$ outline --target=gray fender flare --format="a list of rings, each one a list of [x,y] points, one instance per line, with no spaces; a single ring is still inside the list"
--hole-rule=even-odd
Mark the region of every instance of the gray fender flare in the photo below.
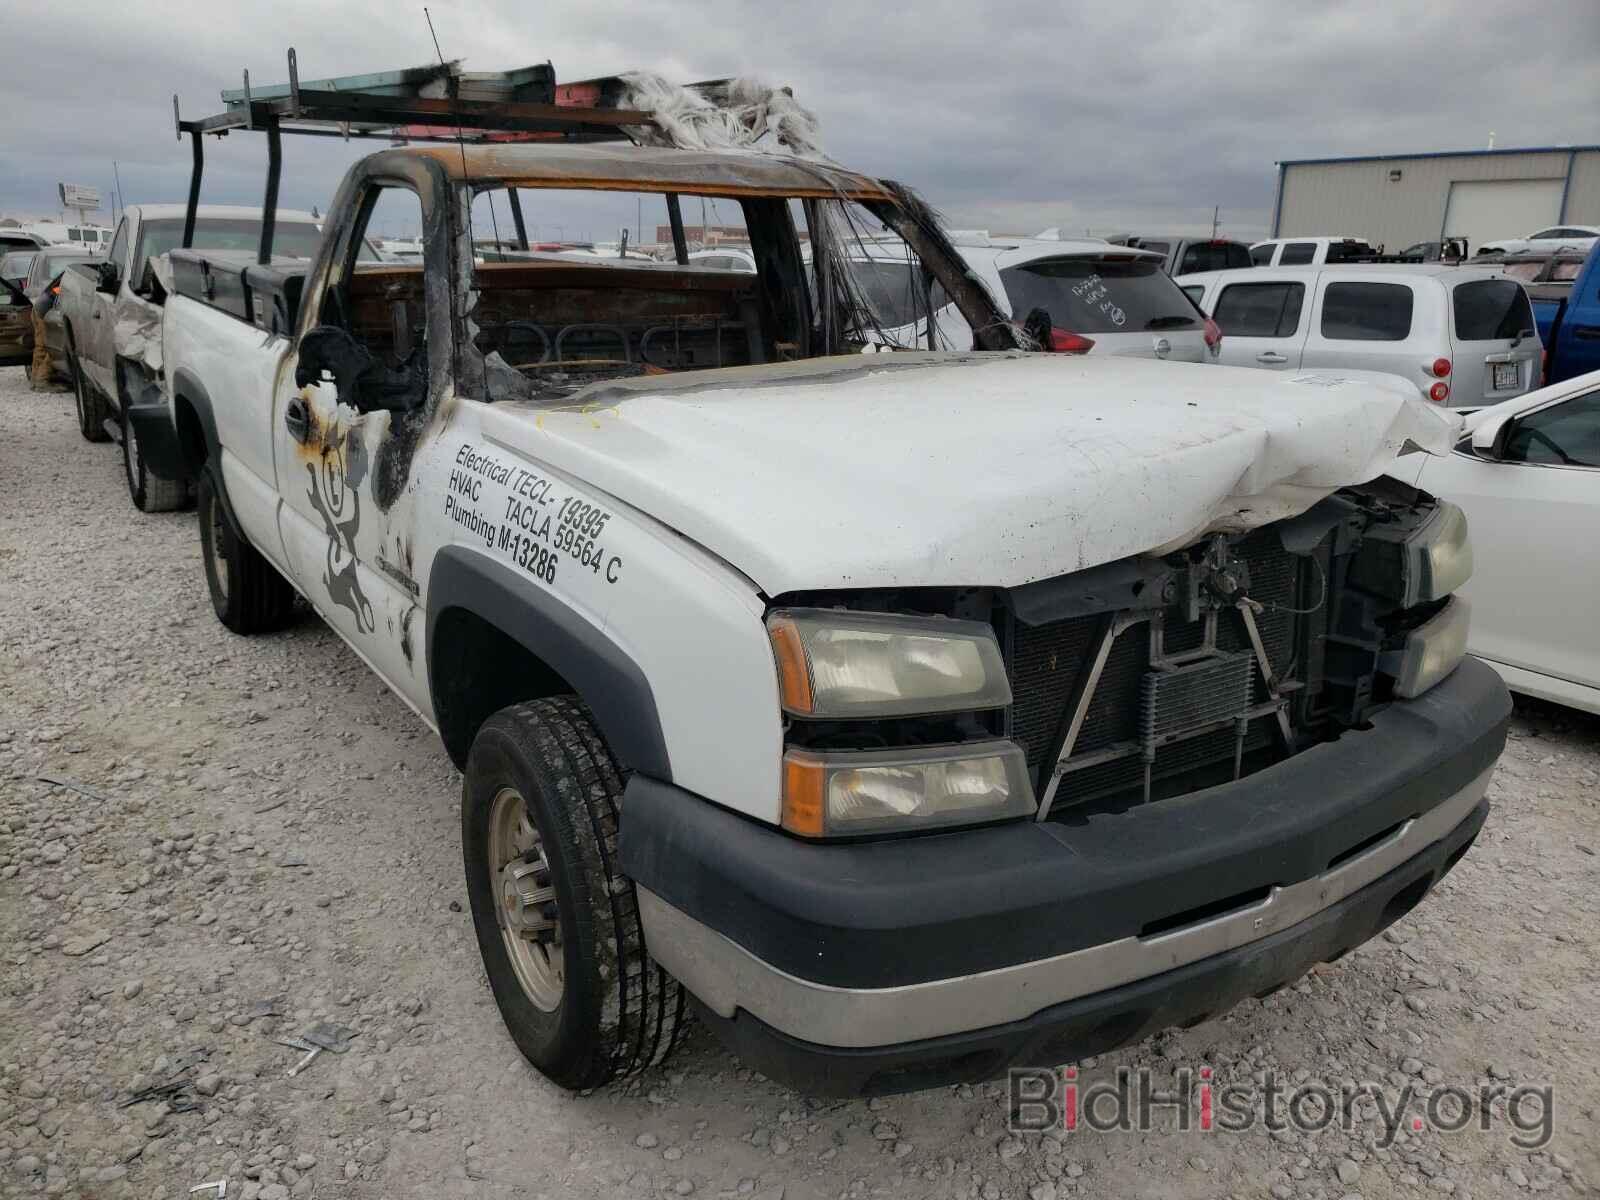
[[[426,643],[430,694],[437,696],[439,660],[434,650],[438,618],[453,608],[470,612],[522,646],[571,685],[591,710],[612,752],[627,768],[663,780],[671,780],[670,763],[653,693],[641,668],[615,641],[540,585],[506,565],[477,552],[453,544],[437,552],[428,579]]]

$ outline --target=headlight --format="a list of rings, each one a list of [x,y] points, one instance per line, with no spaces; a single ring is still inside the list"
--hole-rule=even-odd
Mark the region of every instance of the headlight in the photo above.
[[[906,716],[1000,707],[1011,703],[1011,691],[995,635],[989,626],[978,622],[832,610],[793,610],[775,610],[766,620],[778,668],[782,703],[788,713],[810,717],[855,718]]]
[[[1426,622],[1408,633],[1401,649],[1385,652],[1380,659],[1380,667],[1395,678],[1394,692],[1399,697],[1408,699],[1421,695],[1448,676],[1465,656],[1471,609],[1462,597],[1451,597],[1442,609]]]
[[[953,825],[965,825],[1032,814],[1036,808],[1022,749],[1013,742],[996,741],[964,745],[867,752],[817,752],[791,748],[784,758],[783,827],[794,833],[815,837],[918,830]]]
[[[1440,599],[1452,594],[1469,579],[1474,567],[1465,514],[1457,505],[1441,501],[1434,514],[1404,545],[1405,554],[1402,607]]]

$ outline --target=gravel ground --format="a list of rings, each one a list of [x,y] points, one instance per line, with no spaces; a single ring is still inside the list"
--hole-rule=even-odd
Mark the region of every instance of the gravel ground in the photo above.
[[[666,1068],[584,1098],[550,1086],[519,1058],[497,1019],[473,944],[457,844],[459,779],[432,734],[314,617],[281,635],[245,641],[222,630],[206,601],[192,512],[143,517],[129,506],[116,449],[80,440],[68,396],[29,394],[20,370],[3,370],[0,389],[0,1196],[183,1197],[192,1185],[227,1178],[229,1198],[653,1196],[1244,1197],[1587,1195],[1600,1170],[1595,949],[1600,943],[1600,721],[1549,706],[1522,705],[1493,789],[1494,813],[1472,853],[1436,892],[1387,936],[1266,1000],[1077,1067],[1082,1088],[1132,1066],[1173,1088],[1179,1069],[1211,1069],[1213,1083],[1370,1081],[1387,1089],[1550,1084],[1554,1137],[1544,1149],[1518,1149],[1502,1116],[1486,1131],[1401,1133],[1384,1149],[1372,1103],[1357,1106],[1353,1131],[1177,1132],[1163,1113],[1154,1132],[1007,1134],[1003,1087],[960,1087],[869,1103],[808,1100],[752,1074],[698,1028]],[[325,1053],[290,1078],[301,1051],[275,1043],[324,1020],[357,1031],[347,1053]]]

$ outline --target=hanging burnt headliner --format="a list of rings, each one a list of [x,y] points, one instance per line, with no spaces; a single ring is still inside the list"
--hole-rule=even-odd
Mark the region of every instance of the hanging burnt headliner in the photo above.
[[[777,196],[885,200],[892,198],[881,182],[825,163],[763,153],[717,152],[606,144],[531,144],[523,143],[417,147],[388,152],[432,158],[454,179],[466,179],[492,186],[638,191],[666,191],[720,195],[764,194]]]

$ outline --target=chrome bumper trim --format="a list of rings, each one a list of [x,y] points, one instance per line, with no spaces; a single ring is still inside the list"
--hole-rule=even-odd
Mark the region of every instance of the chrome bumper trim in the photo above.
[[[650,954],[715,1013],[729,1019],[741,1008],[784,1034],[821,1045],[845,1048],[878,1047],[985,1028],[1027,1018],[1047,1007],[1127,984],[1222,953],[1289,928],[1364,888],[1435,843],[1466,819],[1485,794],[1493,768],[1428,812],[1405,822],[1387,837],[1321,876],[1273,890],[1258,903],[1150,938],[1130,937],[1049,958],[961,976],[881,989],[847,989],[804,980],[773,967],[640,886],[637,895]]]

